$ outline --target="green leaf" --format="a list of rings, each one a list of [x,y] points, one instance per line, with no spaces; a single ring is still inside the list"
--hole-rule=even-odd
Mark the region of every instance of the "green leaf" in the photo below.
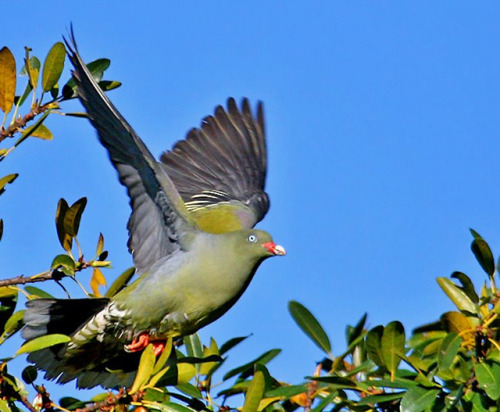
[[[439,370],[443,371],[447,370],[452,366],[454,358],[457,355],[461,345],[462,339],[456,332],[450,332],[442,342],[439,349],[437,359],[438,357],[438,366]]]
[[[135,268],[131,267],[123,272],[111,285],[107,291],[105,295],[105,297],[111,298],[115,295],[125,287],[126,287],[128,283],[133,276],[135,272]]]
[[[7,401],[3,399],[0,399],[0,412],[12,412],[12,410],[9,405]]]
[[[69,253],[72,247],[72,238],[65,230],[64,223],[64,219],[65,215],[69,208],[67,201],[65,199],[61,198],[58,203],[56,214],[56,227],[58,236],[60,243],[64,250],[65,250]]]
[[[30,82],[28,82],[22,95],[18,97],[16,95],[15,102],[16,106],[21,106],[33,90],[32,86],[31,86]]]
[[[142,388],[147,382],[151,376],[153,371],[156,358],[154,352],[153,345],[149,344],[143,351],[141,355],[139,364],[136,376],[133,384],[131,388],[128,393],[132,395]]]
[[[54,299],[54,296],[36,287],[32,286],[25,286],[25,291],[31,295],[34,295],[40,298]]]
[[[401,403],[401,412],[418,412],[423,411],[434,403],[440,390],[434,389],[424,388],[416,386],[409,389],[403,397]]]
[[[0,194],[3,194],[5,191],[5,186],[8,184],[13,182],[18,176],[18,174],[16,173],[11,174],[7,175],[0,179]]]
[[[29,57],[29,52],[31,49],[25,47],[26,51],[26,56],[24,60],[25,65],[21,71],[21,74],[28,74],[29,81],[33,89],[36,89],[38,83],[40,68],[41,67],[39,59],[35,56]]]
[[[52,140],[53,138],[52,132],[44,125],[42,124],[35,124],[24,129],[23,131],[23,135],[25,134],[31,136],[43,139],[44,140]],[[18,141],[15,145],[19,145],[20,141]]]
[[[480,264],[483,269],[489,276],[493,276],[495,269],[494,257],[490,248],[486,241],[483,239],[474,239],[471,245],[471,249],[477,260]]]
[[[66,212],[64,218],[64,229],[66,233],[72,237],[76,237],[78,233],[81,217],[86,206],[87,202],[86,196],[76,201]]]
[[[3,47],[0,51],[0,109],[5,113],[9,113],[12,108],[14,102],[16,87],[16,64],[15,59],[11,51],[7,47]]]
[[[203,357],[203,348],[199,337],[197,333],[193,333],[195,334],[188,335],[183,338],[183,341],[186,347],[187,352],[188,356],[192,357],[201,358]]]
[[[44,62],[42,80],[42,87],[44,92],[49,92],[57,83],[63,71],[66,52],[63,42],[58,42],[53,45],[48,54]]]
[[[249,335],[241,337],[236,337],[229,340],[222,345],[219,350],[220,355],[223,355],[236,346],[243,341],[247,339],[247,338],[252,335]]]
[[[42,125],[45,120],[47,117],[51,112],[52,111],[48,110],[40,117],[34,125],[28,127],[23,130],[19,139],[15,142],[14,146],[17,147],[29,137],[35,134]]]
[[[71,337],[61,334],[51,334],[38,337],[33,339],[27,342],[17,351],[15,356],[21,355],[21,354],[33,352],[39,350],[59,344],[64,343],[71,341]]]
[[[472,313],[476,313],[476,306],[473,301],[469,298],[465,292],[449,279],[444,277],[438,277],[437,281],[439,285],[446,294],[452,301],[457,307],[460,310],[466,311]]]
[[[391,379],[394,379],[397,368],[401,360],[399,354],[405,354],[405,333],[403,325],[399,321],[395,321],[388,324],[384,329],[381,340],[381,354],[385,365],[391,374]]]
[[[265,387],[265,380],[263,372],[257,370],[254,374],[252,381],[251,381],[245,396],[245,401],[241,412],[257,412],[258,410],[259,404],[262,399],[264,393]]]
[[[37,370],[35,366],[31,365],[25,368],[22,372],[22,378],[26,384],[30,384],[34,382],[36,380],[37,376]]]
[[[18,298],[18,293],[16,289],[12,287],[6,286],[8,287],[0,287],[0,331],[3,332],[6,327],[6,324],[14,312],[17,304]]]
[[[465,316],[463,313],[455,311],[451,311],[443,314],[440,319],[441,323],[444,327],[447,332],[455,332],[460,334],[466,331],[470,330],[475,326],[471,321],[477,318],[474,318]]]
[[[474,368],[477,380],[480,388],[484,390],[486,393],[492,400],[497,401],[500,397],[500,364],[493,362],[483,362],[479,363],[475,363]]]
[[[103,252],[104,244],[104,239],[102,233],[99,234],[98,242],[96,250],[96,255],[97,257],[101,256],[102,252]]]
[[[110,65],[110,59],[98,59],[86,65],[94,79],[99,83],[101,80],[104,72]],[[73,76],[63,87],[62,93],[65,100],[71,99],[77,96],[76,90],[77,88],[75,80]]]
[[[380,405],[381,403],[390,402],[400,399],[404,396],[405,392],[395,392],[397,393],[371,395],[364,397],[356,404],[360,406],[367,405]]]
[[[121,82],[117,81],[109,81],[103,80],[99,82],[98,83],[99,87],[104,91],[109,91],[117,88],[121,86],[122,84]]]
[[[357,339],[362,335],[366,321],[367,317],[367,316],[366,312],[361,318],[359,322],[353,327],[349,326],[348,327],[346,332],[348,345],[350,345]]]
[[[14,313],[7,321],[4,326],[2,334],[0,338],[0,343],[1,343],[10,337],[18,331],[24,326],[23,318],[24,316],[25,310],[21,310]]]
[[[299,394],[307,392],[308,388],[307,384],[302,384],[300,385],[285,385],[265,392],[265,398],[269,398],[280,397],[287,399]]]
[[[476,292],[473,284],[471,280],[468,276],[461,272],[455,271],[451,276],[451,278],[455,278],[459,280],[462,285],[461,289],[464,291],[464,292],[471,300],[472,301],[477,304],[479,302],[479,298]]]
[[[217,344],[213,338],[211,338],[209,347],[204,347],[203,350],[203,357],[205,358],[211,356],[220,356],[219,350],[217,346]],[[208,362],[200,364],[199,369],[199,373],[202,375],[209,375],[212,371],[215,366],[219,364],[218,362]]]
[[[65,275],[69,276],[73,276],[75,273],[76,269],[76,265],[74,261],[70,256],[63,254],[56,256],[52,262],[51,267],[52,270],[60,269]]]
[[[365,342],[367,354],[370,359],[379,367],[384,367],[385,364],[382,352],[381,341],[382,336],[384,329],[382,325],[378,325],[369,331],[366,336]]]
[[[266,352],[257,358],[252,361],[231,370],[224,375],[223,380],[229,379],[239,374],[241,374],[240,378],[243,378],[243,376],[249,376],[248,372],[253,370],[256,363],[266,364],[276,357],[280,352],[281,354],[281,349],[273,349]]]
[[[159,357],[156,361],[153,369],[152,374],[156,374],[164,367],[170,356],[172,352],[173,343],[173,339],[171,337],[166,340],[165,346]]]
[[[301,304],[295,301],[290,301],[288,305],[289,312],[296,323],[309,338],[321,349],[329,355],[331,355],[331,345],[328,337],[323,328],[310,311]]]

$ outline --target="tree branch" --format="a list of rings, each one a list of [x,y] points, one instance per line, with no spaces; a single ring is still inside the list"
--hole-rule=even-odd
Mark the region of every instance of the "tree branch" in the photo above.
[[[49,280],[54,279],[54,270],[49,270],[49,271],[36,275],[30,277],[26,277],[22,275],[13,278],[0,280],[0,287],[16,285],[20,285],[30,283],[34,283],[41,282]]]
[[[3,127],[0,131],[0,142],[9,137],[13,137],[15,133],[24,128],[31,121],[37,116],[54,107],[55,102],[51,101],[41,106],[37,106],[33,107],[29,113],[22,117],[17,118],[10,126],[5,129]]]

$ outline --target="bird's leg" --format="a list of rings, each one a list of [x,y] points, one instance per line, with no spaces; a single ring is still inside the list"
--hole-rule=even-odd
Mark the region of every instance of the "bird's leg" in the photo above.
[[[125,351],[131,353],[140,351],[146,348],[149,343],[149,335],[147,332],[143,332],[137,337],[129,344],[124,346]]]
[[[157,341],[152,343],[155,356],[159,356],[163,351],[165,347],[166,342],[164,341]]]
[[[143,332],[137,337],[129,344],[124,346],[125,351],[130,353],[137,352],[143,350],[147,347],[149,343],[152,343],[155,356],[157,356],[161,354],[165,347],[165,341],[163,340],[155,341],[151,342],[149,336],[148,332]]]

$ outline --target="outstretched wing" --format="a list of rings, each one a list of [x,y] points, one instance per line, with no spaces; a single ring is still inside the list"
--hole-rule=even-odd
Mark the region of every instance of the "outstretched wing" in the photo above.
[[[118,172],[120,181],[127,189],[132,209],[132,213],[128,223],[129,237],[128,245],[133,257],[135,267],[139,273],[144,273],[159,259],[177,250],[187,247],[187,233],[197,229],[178,192],[166,172],[154,158],[143,142],[106,96],[94,79],[80,57],[73,32],[68,42],[65,38],[70,60],[74,67],[73,75],[78,87],[78,96],[85,108],[91,122],[98,132],[99,140],[108,151],[110,159]]]
[[[244,228],[251,228],[264,217],[269,208],[269,198],[264,190],[267,165],[267,156],[262,102],[258,104],[256,117],[253,116],[248,99],[243,99],[240,110],[234,99],[229,98],[226,111],[221,105],[217,107],[213,116],[209,116],[204,119],[200,128],[191,129],[185,140],[177,142],[173,149],[162,154],[161,158],[164,168],[174,183],[190,212],[200,228],[208,232],[221,233]]]

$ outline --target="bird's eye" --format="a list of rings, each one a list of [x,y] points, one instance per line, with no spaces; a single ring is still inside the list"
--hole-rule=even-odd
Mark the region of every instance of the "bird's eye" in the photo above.
[[[248,236],[248,241],[252,243],[258,242],[257,241],[257,236],[252,234]]]

